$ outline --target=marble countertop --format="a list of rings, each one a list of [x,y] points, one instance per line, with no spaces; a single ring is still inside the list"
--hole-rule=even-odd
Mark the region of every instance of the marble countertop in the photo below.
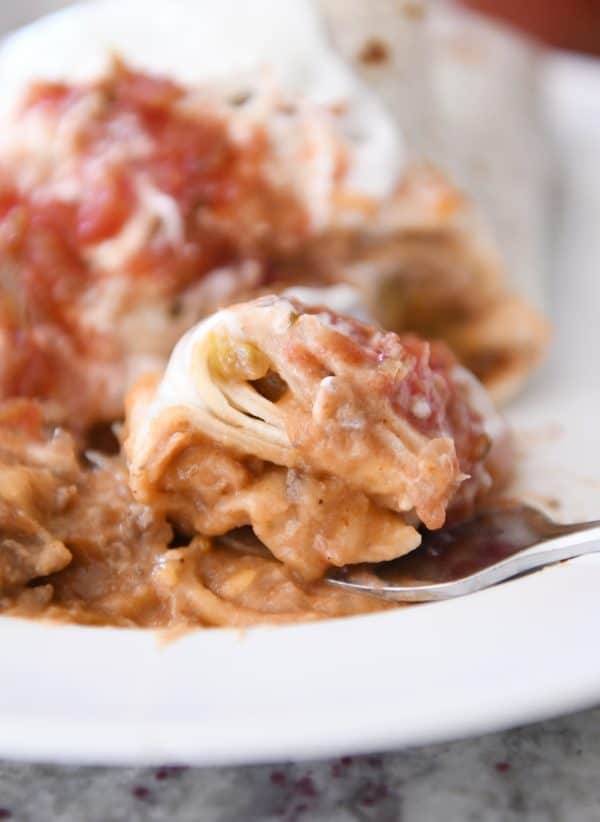
[[[149,768],[82,768],[0,762],[0,819],[15,822],[262,822],[500,822],[595,822],[600,819],[600,707],[596,709],[523,728],[477,738],[390,754],[340,758],[328,761],[231,768],[197,769],[173,766]]]

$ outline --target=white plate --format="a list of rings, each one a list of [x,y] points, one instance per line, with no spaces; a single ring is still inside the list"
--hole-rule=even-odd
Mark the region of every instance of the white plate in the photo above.
[[[325,623],[274,629],[198,631],[166,644],[149,632],[42,625],[5,618],[0,620],[0,757],[110,763],[182,762],[208,764],[325,756],[344,752],[396,748],[482,732],[585,707],[600,698],[600,656],[597,652],[600,623],[600,558],[590,556],[461,600]],[[551,364],[512,411],[517,426],[526,433],[522,488],[534,495],[557,496],[566,502],[565,515],[600,515],[600,431],[597,421],[600,396],[599,354],[600,253],[600,68],[588,61],[556,57],[547,68],[547,107],[564,169],[563,212],[555,250],[554,308],[559,326]]]

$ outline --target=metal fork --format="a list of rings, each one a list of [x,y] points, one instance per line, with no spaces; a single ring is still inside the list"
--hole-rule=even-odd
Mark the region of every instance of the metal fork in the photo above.
[[[523,574],[538,570],[550,565],[587,554],[600,553],[600,520],[566,525],[556,523],[536,509],[522,506],[517,509],[502,509],[481,515],[474,520],[478,545],[486,547],[486,533],[492,535],[487,539],[498,542],[498,528],[501,542],[505,529],[502,523],[514,519],[516,510],[527,515],[529,527],[521,529],[520,540],[505,539],[504,553],[511,554],[495,560],[482,551],[482,558],[476,570],[441,580],[436,564],[443,551],[429,551],[426,544],[410,555],[394,562],[381,565],[369,566],[368,571],[354,571],[351,566],[331,572],[327,578],[329,583],[351,591],[368,594],[398,602],[415,602],[438,601],[470,594]],[[452,553],[452,529],[444,529],[441,533],[442,549],[445,535],[450,547],[440,564],[448,563],[448,554]],[[486,521],[492,518],[497,527],[486,532]],[[465,528],[465,524],[455,527],[455,532]],[[461,552],[460,540],[453,545]],[[419,576],[419,566],[426,572]],[[427,573],[435,579],[427,578]]]

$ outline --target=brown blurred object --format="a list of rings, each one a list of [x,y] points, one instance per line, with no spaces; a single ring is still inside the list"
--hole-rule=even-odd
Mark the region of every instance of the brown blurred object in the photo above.
[[[508,22],[556,47],[585,52],[600,55],[600,0],[463,0],[463,5]]]

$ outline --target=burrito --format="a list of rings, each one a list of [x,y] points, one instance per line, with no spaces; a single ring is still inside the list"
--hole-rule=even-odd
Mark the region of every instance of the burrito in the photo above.
[[[476,379],[463,369],[442,344],[430,345],[414,337],[401,337],[323,308],[309,308],[292,299],[272,296],[224,309],[189,331],[177,345],[162,379],[144,377],[128,399],[126,451],[132,492],[138,501],[166,514],[181,534],[219,536],[248,524],[273,555],[305,579],[320,578],[330,566],[392,560],[420,545],[419,523],[438,529],[452,512],[465,516],[503,478],[510,459],[509,434]]]
[[[389,328],[445,339],[458,356],[501,400],[515,391],[542,355],[547,337],[546,323],[510,282],[495,240],[469,195],[444,172],[446,149],[436,152],[426,135],[440,108],[440,94],[422,94],[421,83],[431,85],[431,74],[414,69],[398,92],[406,106],[390,105],[397,67],[383,60],[373,37],[362,49],[361,65],[379,64],[386,83],[371,88],[338,41],[341,30],[356,31],[359,7],[335,22],[334,3],[320,11],[309,2],[258,0],[253,5],[175,0],[150,16],[141,0],[101,0],[64,10],[8,38],[0,51],[0,250],[2,281],[0,296],[1,396],[33,396],[58,403],[73,426],[84,427],[122,417],[124,393],[138,374],[163,366],[181,332],[223,305],[294,285],[352,285],[376,321]],[[421,6],[401,4],[393,20],[436,53]]]

